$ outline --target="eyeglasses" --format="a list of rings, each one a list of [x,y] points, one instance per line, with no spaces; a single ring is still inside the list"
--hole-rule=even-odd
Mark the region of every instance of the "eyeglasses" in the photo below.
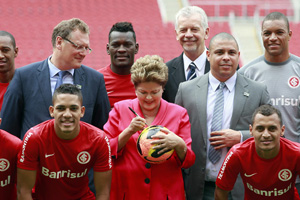
[[[81,52],[85,52],[89,54],[90,52],[91,54],[92,49],[90,47],[86,47],[81,45],[79,45],[73,42],[66,38],[62,38],[67,41],[73,45],[75,49]]]

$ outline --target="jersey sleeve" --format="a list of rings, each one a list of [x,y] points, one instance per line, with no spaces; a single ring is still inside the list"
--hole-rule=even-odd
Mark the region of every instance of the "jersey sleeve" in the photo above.
[[[38,135],[36,134],[35,133],[33,128],[32,128],[25,134],[22,145],[21,149],[18,155],[18,160],[17,167],[22,169],[29,170],[37,170],[39,163],[39,146],[37,142],[38,138]]]
[[[232,147],[230,151],[227,154],[221,167],[218,175],[216,181],[216,185],[220,188],[227,191],[231,191],[233,188],[236,181],[237,177],[241,170],[241,166],[239,158],[236,151],[234,147]]]
[[[93,170],[97,172],[101,172],[111,170],[112,166],[111,151],[110,142],[108,138],[105,134],[105,133],[101,131],[100,133],[100,137],[97,140],[95,145],[96,145],[99,147],[95,150],[97,151],[96,153],[97,157],[95,163],[93,167]]]

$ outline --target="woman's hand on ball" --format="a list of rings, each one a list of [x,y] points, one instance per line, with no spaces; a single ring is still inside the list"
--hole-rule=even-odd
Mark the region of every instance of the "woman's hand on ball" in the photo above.
[[[162,149],[157,153],[160,154],[161,154],[175,148],[179,145],[180,141],[181,138],[171,131],[165,129],[161,129],[161,132],[163,132],[166,134],[157,134],[151,137],[154,139],[158,139],[151,142],[153,144],[158,144],[152,149]]]

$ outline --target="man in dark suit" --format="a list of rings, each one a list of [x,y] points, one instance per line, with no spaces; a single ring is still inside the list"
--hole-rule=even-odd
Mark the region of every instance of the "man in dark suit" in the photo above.
[[[191,62],[195,68],[195,72],[196,76],[200,76],[206,73],[210,70],[210,65],[206,58],[206,53],[205,40],[208,39],[209,30],[207,16],[204,10],[199,7],[195,6],[189,6],[183,8],[176,13],[175,29],[176,37],[183,49],[183,52],[180,56],[173,59],[166,63],[169,69],[169,75],[167,83],[162,97],[169,102],[174,102],[178,87],[181,82],[188,80],[188,77],[191,70]]]
[[[185,177],[185,186],[187,198],[189,200],[203,199],[207,200],[214,199],[214,193],[216,177],[229,148],[235,144],[245,140],[251,136],[248,128],[251,121],[251,116],[255,109],[261,105],[270,103],[270,99],[266,86],[248,79],[241,75],[236,73],[240,53],[236,40],[229,33],[219,33],[211,39],[207,56],[211,66],[211,72],[187,82],[180,83],[175,103],[182,106],[187,109],[190,118],[191,126],[192,148],[196,156],[195,164],[184,173]],[[239,200],[244,198],[243,194],[244,188],[240,178],[231,193],[229,199],[234,199]],[[223,96],[223,101],[218,101],[218,93]],[[217,121],[220,122],[218,128],[214,128]],[[221,85],[225,87],[220,90],[218,89]],[[210,152],[218,152],[218,156],[212,153]],[[221,108],[222,112],[215,112]],[[218,121],[217,116],[222,116]]]
[[[89,28],[84,22],[79,19],[72,19],[60,22],[54,29],[52,36],[53,53],[50,57],[43,61],[27,65],[16,70],[14,77],[11,82],[4,97],[3,108],[1,113],[2,121],[1,128],[22,139],[28,129],[42,122],[51,118],[48,108],[52,103],[52,97],[58,77],[58,71],[65,71],[69,72],[63,78],[63,83],[69,83],[76,84],[82,90],[83,96],[83,104],[86,108],[86,114],[81,120],[101,128],[106,123],[110,109],[109,103],[102,74],[88,67],[81,64],[86,55],[90,52],[89,43]]]
[[[69,83],[74,84],[82,90],[83,100],[83,105],[86,108],[85,115],[81,120],[102,129],[108,118],[110,107],[105,86],[103,75],[93,69],[81,64],[86,55],[90,53],[89,40],[89,28],[87,24],[81,20],[74,18],[75,19],[65,20],[59,23],[53,30],[52,37],[53,54],[43,61],[31,64],[17,69],[4,97],[2,110],[1,112],[2,122],[0,128],[22,139],[27,131],[27,130],[36,125],[51,118],[48,108],[52,103],[52,94],[57,86],[62,83]],[[89,175],[90,181],[92,181],[92,175]],[[64,76],[58,76],[64,73]]]

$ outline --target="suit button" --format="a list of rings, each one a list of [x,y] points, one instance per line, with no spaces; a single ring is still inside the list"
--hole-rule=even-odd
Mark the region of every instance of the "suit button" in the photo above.
[[[148,169],[152,166],[151,165],[150,163],[146,163],[145,167]]]
[[[144,180],[146,184],[149,184],[150,183],[150,179],[148,178],[147,178]]]

